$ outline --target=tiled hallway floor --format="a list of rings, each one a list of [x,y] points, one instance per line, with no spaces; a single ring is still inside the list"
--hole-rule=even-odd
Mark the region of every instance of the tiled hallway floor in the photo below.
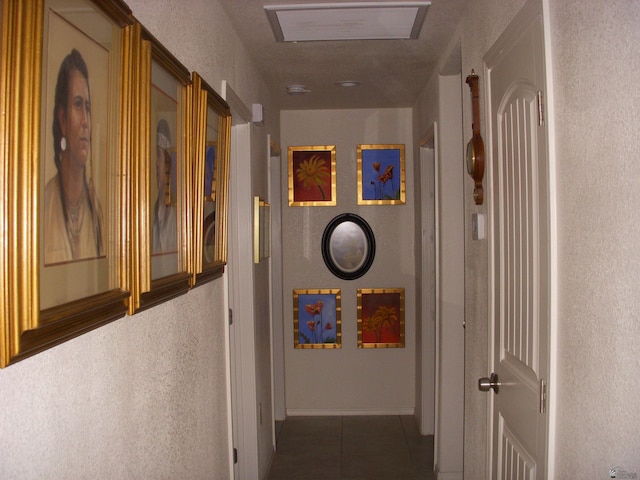
[[[268,480],[431,480],[435,478],[433,472],[433,437],[420,435],[414,416],[332,416],[328,417],[290,417],[278,427],[277,445]]]

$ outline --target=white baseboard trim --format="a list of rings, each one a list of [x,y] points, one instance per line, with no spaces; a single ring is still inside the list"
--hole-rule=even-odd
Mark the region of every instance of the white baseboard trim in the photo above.
[[[436,470],[436,480],[463,480],[463,472],[437,472]]]
[[[353,416],[376,415],[414,415],[414,408],[390,408],[388,409],[371,409],[367,410],[357,409],[286,409],[287,416]]]

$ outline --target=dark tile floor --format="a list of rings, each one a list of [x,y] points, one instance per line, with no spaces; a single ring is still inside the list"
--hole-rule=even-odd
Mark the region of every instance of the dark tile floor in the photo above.
[[[431,480],[435,478],[433,471],[433,437],[420,435],[414,416],[331,416],[327,417],[291,417],[277,426],[277,448],[267,480]]]

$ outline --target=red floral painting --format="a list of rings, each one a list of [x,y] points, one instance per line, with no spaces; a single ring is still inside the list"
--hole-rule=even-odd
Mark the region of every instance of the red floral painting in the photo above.
[[[404,347],[404,289],[359,289],[358,294],[358,320],[359,348],[398,347]]]
[[[297,206],[302,205],[335,205],[335,147],[289,147],[289,204]]]

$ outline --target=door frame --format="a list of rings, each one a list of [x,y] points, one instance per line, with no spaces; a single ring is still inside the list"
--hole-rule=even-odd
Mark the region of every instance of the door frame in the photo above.
[[[227,359],[229,380],[228,397],[228,418],[230,445],[230,470],[232,479],[258,478],[258,428],[256,374],[253,321],[254,317],[253,288],[253,241],[252,228],[253,208],[251,192],[251,111],[234,91],[227,82],[222,82],[222,96],[227,102],[232,112],[229,212],[227,283],[227,299],[229,307],[233,314],[233,322],[228,329]],[[240,461],[234,464],[235,450]]]
[[[434,435],[436,427],[435,417],[438,410],[437,402],[438,394],[437,352],[439,348],[438,335],[438,322],[440,311],[436,293],[440,290],[439,265],[439,219],[438,144],[437,140],[438,128],[437,122],[433,122],[419,143],[420,179],[420,223],[421,261],[420,282],[421,286],[420,297],[420,336],[418,340],[420,347],[420,355],[417,359],[418,379],[420,388],[416,400],[417,404],[419,428],[422,435]],[[429,211],[433,218],[429,220]]]
[[[285,378],[285,361],[284,324],[281,319],[284,318],[283,294],[282,251],[282,218],[280,205],[282,204],[281,173],[282,166],[280,149],[269,135],[269,146],[270,150],[269,163],[269,192],[268,197],[271,205],[270,214],[271,249],[270,253],[271,259],[270,266],[271,286],[272,372],[272,405],[274,421],[282,421],[286,419]],[[276,431],[274,426],[274,449]]]

